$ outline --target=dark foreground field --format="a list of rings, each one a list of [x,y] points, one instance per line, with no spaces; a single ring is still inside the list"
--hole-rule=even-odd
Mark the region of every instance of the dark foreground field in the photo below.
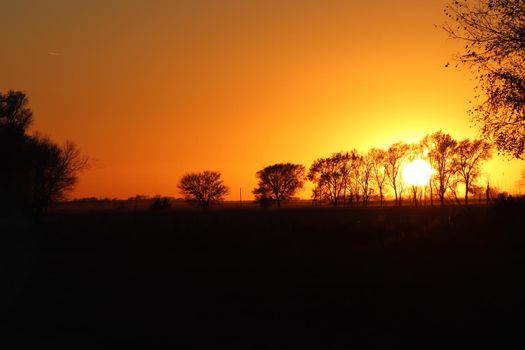
[[[480,345],[495,348],[523,348],[525,318],[525,234],[522,230],[525,209],[507,204],[496,207],[459,208],[412,208],[244,210],[146,212],[98,212],[53,213],[37,219],[17,218],[0,218],[0,241],[2,288],[0,327],[0,341],[24,347],[51,347],[57,349],[93,349],[132,345],[150,349],[168,345],[172,348],[195,349],[305,349],[389,348],[410,345],[420,348],[473,348]]]

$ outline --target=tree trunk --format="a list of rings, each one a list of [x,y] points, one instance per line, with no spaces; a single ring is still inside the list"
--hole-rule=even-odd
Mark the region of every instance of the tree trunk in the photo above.
[[[398,197],[397,190],[394,186],[395,201],[395,206],[398,206]]]
[[[468,179],[465,183],[465,206],[468,206],[468,191],[469,193],[468,188],[469,188],[468,183]]]

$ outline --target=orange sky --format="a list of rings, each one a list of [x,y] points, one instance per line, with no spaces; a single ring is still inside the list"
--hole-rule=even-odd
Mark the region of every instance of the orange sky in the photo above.
[[[178,196],[176,185],[182,173],[207,169],[221,171],[226,182],[232,189],[231,199],[237,199],[239,186],[247,198],[256,182],[254,173],[265,165],[288,161],[309,166],[313,160],[343,150],[385,147],[396,141],[416,142],[424,135],[441,129],[457,138],[478,136],[466,113],[474,84],[468,71],[443,67],[460,46],[434,25],[443,23],[445,0],[360,1],[260,0],[115,1],[19,0],[0,3],[2,43],[0,59],[0,90],[15,89],[28,92],[35,117],[34,128],[61,142],[69,139],[75,141],[87,155],[96,159],[91,169],[83,174],[74,197],[86,196],[126,198],[136,194]],[[506,190],[513,190],[523,163],[498,160],[492,166],[492,183]]]

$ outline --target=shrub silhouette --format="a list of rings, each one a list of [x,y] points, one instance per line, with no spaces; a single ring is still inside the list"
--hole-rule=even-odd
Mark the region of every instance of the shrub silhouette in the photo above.
[[[157,197],[149,207],[150,210],[156,211],[160,211],[170,209],[172,206],[171,200],[169,198],[165,197]]]

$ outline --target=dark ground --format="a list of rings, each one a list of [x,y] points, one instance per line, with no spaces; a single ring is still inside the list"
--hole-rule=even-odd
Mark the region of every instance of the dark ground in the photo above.
[[[496,207],[398,208],[342,209],[214,210],[207,212],[180,210],[157,213],[144,211],[60,212],[37,218],[0,218],[0,271],[5,282],[0,303],[0,342],[31,348],[79,349],[109,348],[132,345],[149,349],[169,345],[173,348],[196,349],[226,348],[231,349],[302,349],[397,348],[409,345],[420,348],[522,348],[524,344],[525,298],[525,233],[523,229],[524,207],[502,203]]]

